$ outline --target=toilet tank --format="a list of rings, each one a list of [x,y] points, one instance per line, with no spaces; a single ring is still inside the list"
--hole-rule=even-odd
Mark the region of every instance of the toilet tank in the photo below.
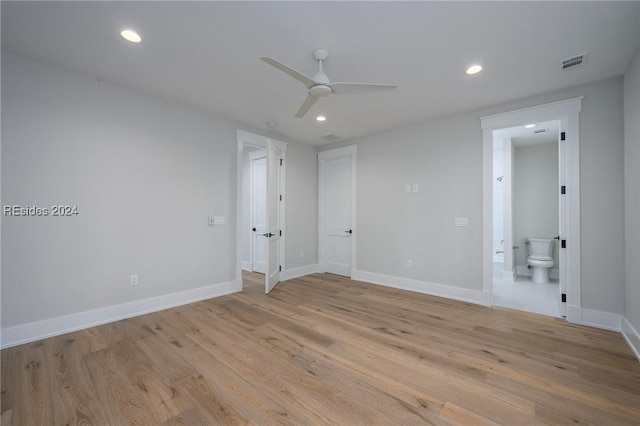
[[[550,238],[528,238],[528,246],[529,256],[533,255],[544,256],[552,257],[554,244],[554,239]]]

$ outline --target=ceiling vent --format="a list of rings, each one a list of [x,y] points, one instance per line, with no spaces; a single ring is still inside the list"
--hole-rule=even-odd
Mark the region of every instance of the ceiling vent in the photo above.
[[[319,138],[324,140],[328,142],[333,142],[337,140],[341,139],[341,137],[335,134],[330,133],[328,134],[320,135]]]
[[[548,132],[547,131],[547,129],[536,129],[538,130],[534,130],[534,134],[539,134]]]
[[[587,52],[582,54],[578,55],[565,59],[560,62],[560,71],[566,71],[575,69],[580,68],[585,65],[587,57]]]

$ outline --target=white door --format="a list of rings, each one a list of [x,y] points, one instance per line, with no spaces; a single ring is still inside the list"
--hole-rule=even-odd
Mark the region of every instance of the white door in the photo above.
[[[266,217],[267,229],[264,235],[267,241],[267,271],[265,279],[265,294],[268,294],[276,285],[280,280],[281,262],[280,255],[280,251],[282,231],[281,227],[282,177],[281,169],[283,160],[283,150],[276,141],[268,140],[267,145],[266,167],[267,173],[267,200]]]
[[[558,248],[559,270],[559,296],[560,315],[566,318],[566,249],[562,249],[562,242],[566,237],[566,184],[567,180],[566,169],[566,145],[565,141],[566,123],[566,119],[560,120],[560,131],[558,136],[559,174],[559,183],[560,187],[559,194],[559,235],[556,243]]]
[[[251,170],[250,174],[251,184],[251,207],[252,245],[252,271],[266,274],[266,269],[267,239],[264,235],[267,231],[266,215],[267,187],[267,164],[265,151],[258,151],[250,153],[250,158]]]
[[[335,150],[322,152],[319,156],[320,161],[321,197],[321,246],[321,253],[322,265],[325,272],[350,277],[352,268],[353,235],[353,210],[354,172],[353,165],[355,152],[345,151],[342,147]]]

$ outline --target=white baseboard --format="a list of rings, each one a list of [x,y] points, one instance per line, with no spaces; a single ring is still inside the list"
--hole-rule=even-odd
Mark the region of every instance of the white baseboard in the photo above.
[[[307,265],[300,267],[289,269],[284,270],[281,275],[281,280],[283,281],[295,278],[320,272],[320,264],[310,264],[312,265]]]
[[[242,280],[237,280],[213,285],[121,304],[77,313],[2,329],[0,347],[3,349],[78,330],[166,309],[199,301],[242,291]]]
[[[379,285],[426,294],[430,295],[479,304],[485,304],[486,295],[483,295],[483,290],[474,290],[434,283],[381,274],[357,270],[352,274],[352,279]]]
[[[622,322],[622,333],[627,343],[635,354],[636,358],[640,361],[640,334],[627,319],[623,317]]]
[[[510,282],[515,282],[516,275],[515,270],[511,270],[513,271],[503,271],[502,275],[502,279],[505,281]]]
[[[582,308],[582,324],[585,325],[608,330],[621,332],[621,315],[607,312]]]
[[[253,269],[253,265],[251,261],[246,261],[242,260],[241,262],[241,266],[242,270],[249,271],[250,273]]]

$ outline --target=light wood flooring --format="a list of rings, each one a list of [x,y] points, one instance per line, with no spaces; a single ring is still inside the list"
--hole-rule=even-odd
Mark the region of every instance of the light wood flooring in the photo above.
[[[246,274],[244,292],[71,333],[2,351],[2,382],[1,413],[3,425],[98,425],[161,424],[165,425],[272,424],[390,425],[449,424],[481,425],[576,424],[621,425],[640,424],[640,365],[618,333],[568,324],[563,320],[499,308],[490,308],[356,282],[329,274],[317,274],[280,283],[269,297],[262,294],[261,276]]]

